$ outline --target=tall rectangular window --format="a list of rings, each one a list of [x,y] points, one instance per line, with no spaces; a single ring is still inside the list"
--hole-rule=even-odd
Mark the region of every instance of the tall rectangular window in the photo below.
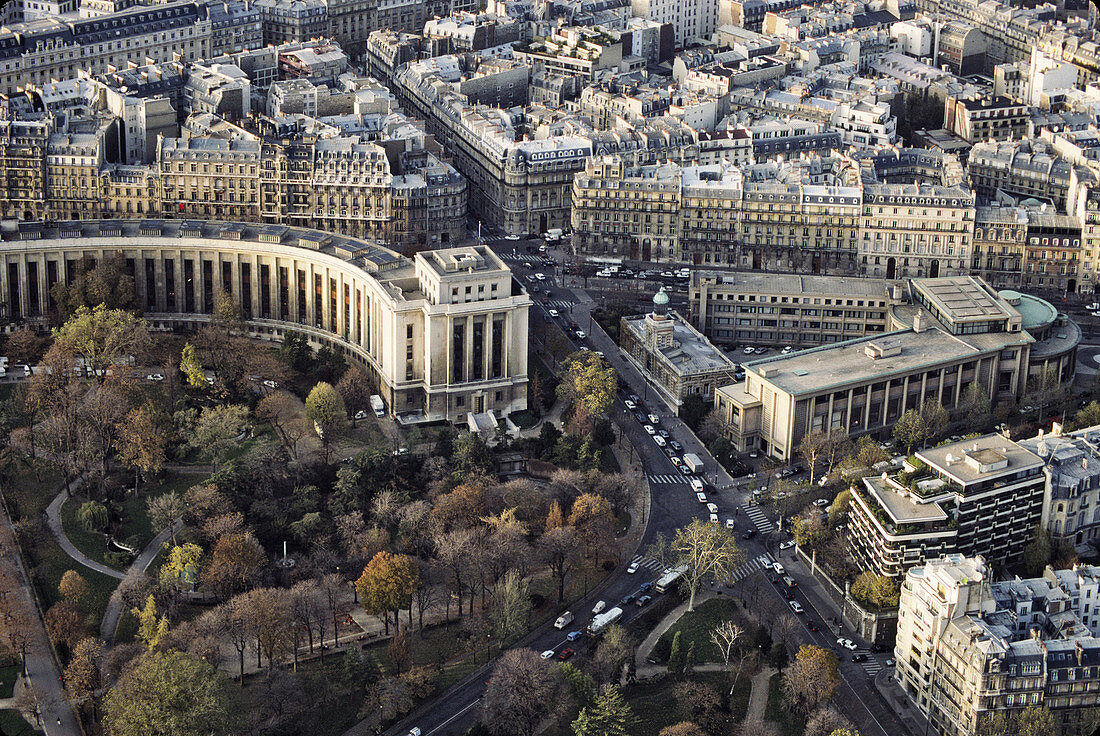
[[[297,269],[297,290],[297,300],[298,322],[304,324],[307,318],[307,281],[305,271],[301,269]]]
[[[194,269],[194,261],[191,259],[184,259],[183,264],[184,292],[185,302],[184,311],[192,314],[195,310],[195,292]]]
[[[174,259],[166,258],[164,261],[164,266],[166,290],[166,312],[172,312],[176,311],[176,297],[175,278]]]
[[[491,378],[499,378],[503,376],[503,358],[504,326],[505,322],[503,318],[497,318],[493,320],[492,344],[491,351]]]
[[[209,314],[213,312],[214,306],[213,267],[213,262],[209,260],[202,260],[203,300],[203,312]]]
[[[454,382],[463,382],[465,374],[464,370],[465,362],[465,322],[455,322],[453,327],[452,352],[452,378]]]
[[[151,311],[156,311],[156,291],[157,287],[156,280],[155,262],[153,258],[144,258],[145,268],[145,278],[146,308]]]
[[[271,283],[270,266],[267,264],[260,264],[260,314],[263,319],[271,319]]]
[[[20,283],[18,263],[9,263],[8,269],[9,301],[10,313],[12,317],[22,316],[20,309],[19,288]]]
[[[285,267],[279,267],[279,313],[278,317],[283,320],[287,319],[290,313],[289,306],[290,295],[289,294],[289,270]]]
[[[40,312],[39,301],[39,283],[38,264],[35,262],[26,262],[26,270],[28,289],[28,297],[27,312],[29,316],[38,316]]]
[[[480,380],[484,378],[485,337],[485,320],[482,316],[474,319],[473,332],[471,368],[470,380]]]
[[[250,319],[253,317],[252,308],[252,277],[250,264],[246,263],[240,263],[240,282],[241,286],[240,303],[243,315],[245,319]]]
[[[56,309],[56,302],[53,292],[53,286],[58,282],[58,262],[51,260],[46,262],[46,289],[48,310],[52,311]]]

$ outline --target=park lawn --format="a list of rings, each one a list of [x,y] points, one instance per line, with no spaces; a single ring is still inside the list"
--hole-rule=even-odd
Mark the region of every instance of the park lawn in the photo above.
[[[88,618],[94,621],[96,628],[102,619],[111,594],[117,586],[119,580],[91,570],[77,563],[68,556],[52,536],[47,533],[31,547],[23,549],[44,611],[62,598],[57,589],[62,576],[68,569],[76,570],[89,584],[91,591],[84,608]]]
[[[41,732],[34,729],[23,717],[17,710],[11,709],[0,710],[0,734],[7,736],[27,736]]]
[[[696,656],[696,663],[721,662],[721,655],[709,635],[720,622],[735,618],[737,605],[733,599],[725,597],[716,597],[697,605],[695,611],[686,613],[667,631],[663,634],[654,648],[651,656],[660,663],[666,662],[671,649],[672,640],[677,631],[681,632],[681,649],[686,653],[691,642],[695,642]]]
[[[529,429],[537,424],[539,420],[539,415],[534,411],[530,409],[512,412],[507,416],[512,422],[522,430]]]
[[[765,719],[776,724],[784,736],[800,736],[804,733],[805,720],[788,709],[782,687],[782,674],[774,674],[769,681],[769,688],[768,699],[765,711]]]
[[[154,530],[146,506],[148,500],[171,491],[183,492],[189,488],[202,482],[202,476],[194,474],[170,474],[162,481],[156,481],[145,486],[137,496],[129,492],[121,505],[124,518],[124,523],[117,538],[127,544],[131,544],[140,551],[151,541],[160,530]],[[91,559],[124,572],[129,563],[118,563],[107,559],[106,537],[102,534],[85,530],[77,521],[76,516],[80,506],[89,499],[82,496],[76,496],[66,500],[61,509],[62,525],[66,536],[75,547]]]
[[[57,466],[40,459],[27,466],[21,466],[10,482],[5,484],[3,493],[13,517],[12,521],[16,522],[22,519],[35,518],[44,514],[47,507],[60,490],[63,480]],[[36,477],[33,463],[37,463],[41,478]]]
[[[18,663],[12,658],[5,655],[1,661],[4,664],[0,664],[0,699],[12,698],[15,682],[21,669]]]

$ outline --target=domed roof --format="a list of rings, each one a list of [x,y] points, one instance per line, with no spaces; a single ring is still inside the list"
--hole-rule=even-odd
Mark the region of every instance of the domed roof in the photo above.
[[[655,306],[667,306],[670,300],[670,299],[662,286],[661,288],[654,296],[652,300]]]

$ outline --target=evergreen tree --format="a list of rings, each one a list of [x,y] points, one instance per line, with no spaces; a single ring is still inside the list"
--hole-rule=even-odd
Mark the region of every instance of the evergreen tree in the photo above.
[[[677,631],[674,635],[672,642],[668,659],[668,672],[675,674],[682,674],[685,662],[681,642],[681,632]]]
[[[612,684],[590,706],[583,708],[572,726],[575,736],[631,736],[637,721],[618,686]]]
[[[696,660],[696,645],[694,641],[691,641],[688,647],[684,667],[684,674],[689,675],[693,673]]]

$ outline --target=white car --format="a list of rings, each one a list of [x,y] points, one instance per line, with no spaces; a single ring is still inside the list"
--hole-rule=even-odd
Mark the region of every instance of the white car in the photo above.
[[[656,429],[651,425],[647,424],[643,426],[647,434],[652,435],[656,435]]]
[[[605,601],[601,600],[595,604],[592,610],[592,615],[597,615],[603,612],[607,605]]]
[[[150,374],[146,375],[146,379],[152,381],[164,381],[164,375],[159,373],[155,374]]]
[[[634,410],[637,408],[637,404],[633,401],[629,399],[625,399],[624,404],[628,410]]]
[[[725,521],[725,527],[732,530],[736,528],[735,520],[731,518],[727,518]]]
[[[778,562],[774,562],[772,566],[775,573],[779,575],[785,575],[785,569],[783,565]]]
[[[797,544],[794,540],[788,540],[783,542],[778,545],[780,550],[784,550],[792,548]]]
[[[653,438],[656,444],[660,447],[664,448],[667,444],[665,438],[664,438],[656,434]]]
[[[858,647],[851,639],[845,638],[838,638],[836,644],[841,646],[851,651],[855,651]]]
[[[422,733],[420,727],[413,727],[406,736],[421,736]],[[513,238],[518,239],[518,236],[508,236]]]
[[[795,614],[801,615],[804,611],[802,605],[797,601],[790,601],[789,603],[790,607]]]
[[[710,514],[709,515],[709,522],[713,524],[718,524],[719,522],[718,514],[712,513]]]
[[[544,274],[540,273],[535,273],[535,278],[540,281],[542,281],[546,278]]]
[[[541,658],[545,660],[552,659],[555,655],[555,650],[546,650],[541,653]]]
[[[278,388],[278,382],[271,380],[263,380],[263,385],[269,388],[273,389]]]
[[[754,348],[752,346],[748,346],[744,348],[743,353],[747,355],[751,355],[755,352]]]
[[[710,513],[718,513],[718,508],[716,504],[712,502],[707,503],[707,508]]]
[[[648,414],[648,418],[651,424],[656,425],[660,424],[660,419],[657,415],[653,414]]]
[[[575,334],[577,338],[582,340],[586,338],[586,334],[584,331],[578,330],[575,333]]]
[[[557,318],[560,316],[558,311],[555,309],[549,309],[548,312],[549,316],[553,318]]]
[[[1095,311],[1100,310],[1100,303],[1095,302],[1088,304],[1087,309],[1091,311]]]
[[[703,504],[707,503],[707,498],[704,492],[697,492],[696,496],[699,503]]]
[[[636,573],[639,568],[639,564],[636,562],[632,562],[628,567],[626,571],[628,574],[632,574]]]
[[[830,501],[827,499],[818,499],[813,502],[813,505],[820,508],[829,505]]]
[[[354,415],[354,420],[360,420],[365,419],[369,416],[367,411],[361,410]]]

